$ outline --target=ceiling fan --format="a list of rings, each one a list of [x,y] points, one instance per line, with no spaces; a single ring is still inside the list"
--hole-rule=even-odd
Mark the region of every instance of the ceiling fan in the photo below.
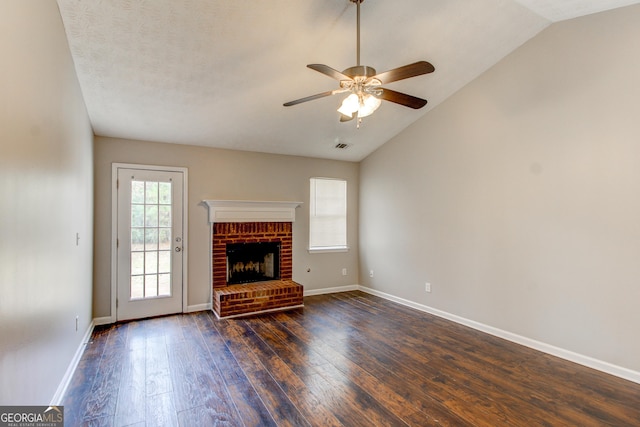
[[[357,5],[357,65],[346,69],[341,72],[323,64],[309,64],[307,67],[340,81],[340,88],[291,101],[283,104],[285,106],[292,106],[305,102],[341,93],[349,93],[342,103],[339,109],[341,122],[349,121],[357,118],[359,124],[361,119],[373,113],[380,105],[382,100],[388,101],[415,109],[421,108],[427,104],[427,100],[384,88],[381,85],[433,72],[435,69],[433,65],[425,61],[420,61],[377,74],[374,68],[360,64],[360,4],[365,0],[348,0]]]

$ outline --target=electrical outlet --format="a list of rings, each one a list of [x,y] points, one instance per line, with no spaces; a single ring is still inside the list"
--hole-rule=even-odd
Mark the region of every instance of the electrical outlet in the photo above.
[[[343,268],[342,271],[342,275],[345,276],[347,275],[347,268]]]
[[[374,271],[372,270],[369,271],[369,275],[372,279],[374,276]]]
[[[429,293],[431,292],[431,284],[427,282],[426,284],[425,282],[425,291]]]

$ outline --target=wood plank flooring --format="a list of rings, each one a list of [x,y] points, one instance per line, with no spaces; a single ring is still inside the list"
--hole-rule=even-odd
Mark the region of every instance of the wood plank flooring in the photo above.
[[[357,291],[305,298],[305,308],[241,319],[219,320],[210,312],[163,317],[96,328],[64,398],[66,425],[119,426],[426,426],[640,426],[640,385],[526,348],[422,312]]]

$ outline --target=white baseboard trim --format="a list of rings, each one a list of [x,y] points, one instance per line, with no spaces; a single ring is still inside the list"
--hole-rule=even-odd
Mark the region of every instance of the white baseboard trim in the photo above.
[[[310,296],[327,294],[334,293],[344,292],[358,290],[361,288],[359,285],[346,285],[348,286],[335,287],[319,289],[306,290],[303,292],[303,296]]]
[[[85,333],[60,383],[51,401],[50,406],[62,406],[62,400],[74,374],[78,364],[81,359],[86,346],[90,339],[95,325],[93,321],[92,321]]]
[[[560,358],[609,374],[640,384],[640,372],[635,371],[587,356],[564,349],[503,330],[421,304],[373,289],[363,286],[358,286],[359,290],[415,309],[421,311],[435,315],[489,334]]]
[[[212,309],[211,303],[206,303],[202,304],[198,304],[196,305],[187,306],[187,311],[186,309],[185,313],[189,313],[201,311],[210,310]]]

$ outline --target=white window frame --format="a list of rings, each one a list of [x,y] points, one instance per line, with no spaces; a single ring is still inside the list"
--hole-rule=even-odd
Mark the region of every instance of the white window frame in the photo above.
[[[309,198],[310,202],[309,207],[309,245],[308,249],[309,253],[347,252],[349,250],[348,241],[348,224],[347,220],[348,214],[348,200],[347,198],[348,184],[347,180],[338,178],[311,177],[310,180],[310,191]],[[343,203],[344,207],[344,213],[340,215],[340,219],[344,221],[344,234],[343,238],[344,244],[340,242],[334,242],[336,244],[320,246],[321,245],[312,246],[314,230],[314,226],[317,222],[316,218],[317,208],[316,210],[317,201],[315,187],[316,189],[316,183],[321,180],[328,181],[334,181],[344,185],[344,199]]]

